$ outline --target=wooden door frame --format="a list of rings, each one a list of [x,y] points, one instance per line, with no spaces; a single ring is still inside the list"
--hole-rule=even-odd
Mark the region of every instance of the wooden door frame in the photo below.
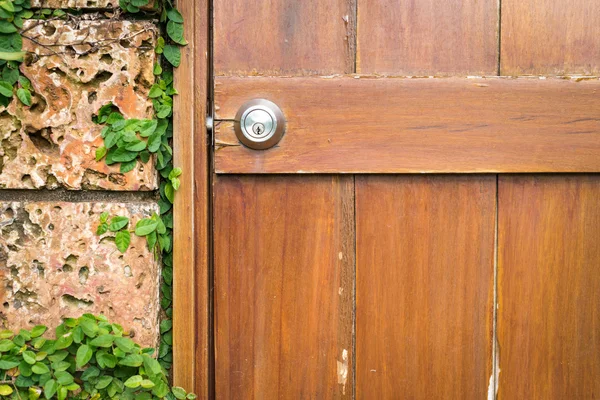
[[[174,201],[173,264],[174,268],[173,291],[173,374],[174,384],[196,393],[201,400],[212,397],[211,361],[212,355],[212,330],[210,290],[210,199],[210,145],[207,133],[206,124],[209,84],[210,0],[179,0],[178,7],[184,18],[186,35],[189,44],[183,48],[181,66],[175,69],[174,78],[179,94],[174,100],[174,134],[173,139],[174,165],[183,169],[181,184]]]

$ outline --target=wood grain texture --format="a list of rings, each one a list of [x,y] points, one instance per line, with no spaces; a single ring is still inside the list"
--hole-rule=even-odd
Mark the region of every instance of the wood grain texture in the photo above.
[[[502,9],[501,74],[506,75],[539,74],[543,75],[586,74],[596,75],[600,74],[600,13],[600,2],[593,0],[502,0]]]
[[[208,83],[208,64],[205,55],[208,49],[208,0],[185,1],[179,1],[179,8],[186,21],[188,46],[182,49],[182,64],[174,72],[175,85],[179,90],[179,95],[174,97],[174,135],[173,140],[174,164],[186,172],[180,177],[181,185],[174,202],[173,261],[174,270],[173,285],[173,383],[195,393],[201,398],[206,399],[211,388],[208,372],[209,305],[208,296],[208,217],[208,148],[204,139],[206,134],[205,125],[207,87]]]
[[[356,391],[358,399],[486,399],[492,367],[493,297],[496,177],[492,176],[451,176],[362,176],[356,178],[357,260],[356,327]]]
[[[539,176],[501,176],[499,182],[499,283],[498,335],[500,354],[499,399],[592,399],[600,393],[600,250],[600,175]]]
[[[386,0],[358,0],[357,57],[357,72],[368,74],[414,75],[496,75],[498,55],[498,0],[448,0],[444,1],[428,0],[408,1]]]
[[[314,77],[294,78],[217,78],[216,99],[217,119],[232,120],[241,104],[252,98],[267,98],[280,106],[287,120],[287,131],[278,146],[265,151],[251,150],[240,145],[234,133],[232,123],[222,122],[216,130],[216,172],[221,173],[317,173],[530,172],[600,172],[600,80],[596,79],[578,82],[559,79],[468,79],[452,78],[436,79],[362,78],[340,77],[327,79]]]
[[[221,0],[214,3],[214,66],[216,75],[226,75],[233,74],[249,75],[264,74],[268,75],[291,74],[296,75],[346,73],[354,72],[355,46],[355,0],[270,0],[251,5],[245,0]]]
[[[354,260],[353,178],[336,176],[302,177],[282,177],[219,176],[215,185],[215,288],[216,334],[216,397],[220,399],[290,399],[305,398],[318,399],[351,398],[353,393],[352,370],[352,327]]]

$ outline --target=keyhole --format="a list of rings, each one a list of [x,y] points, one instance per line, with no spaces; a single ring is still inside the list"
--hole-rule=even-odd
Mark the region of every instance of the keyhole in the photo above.
[[[255,135],[259,135],[263,134],[265,129],[263,124],[259,123],[255,123],[253,126],[253,132]]]

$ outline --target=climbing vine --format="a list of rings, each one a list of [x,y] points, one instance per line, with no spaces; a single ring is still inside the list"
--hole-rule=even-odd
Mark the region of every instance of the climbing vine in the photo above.
[[[154,111],[151,119],[126,119],[113,104],[105,104],[94,117],[94,122],[103,126],[102,133],[103,145],[96,150],[95,157],[98,162],[102,160],[109,165],[118,165],[121,173],[130,172],[139,163],[147,164],[152,160],[161,177],[158,202],[159,213],[137,221],[132,230],[128,218],[119,216],[112,217],[105,213],[101,215],[96,234],[112,236],[119,251],[125,252],[130,245],[132,233],[145,238],[149,249],[162,260],[161,307],[165,315],[160,325],[161,342],[158,351],[158,363],[168,371],[172,364],[172,282],[173,272],[172,239],[173,219],[172,210],[175,193],[180,184],[179,177],[182,173],[181,169],[173,167],[173,151],[171,145],[173,133],[172,117],[173,113],[173,96],[177,95],[177,91],[173,86],[173,69],[181,64],[181,47],[187,44],[184,34],[184,19],[171,0],[120,0],[120,9],[125,13],[154,16],[159,13],[163,33],[157,40],[155,51],[160,60],[154,66],[155,83],[150,89],[148,95],[152,102]],[[27,38],[27,28],[23,29],[25,19],[67,19],[80,12],[44,9],[32,10],[30,0],[0,0],[0,106],[7,106],[15,97],[26,106],[32,105],[32,83],[20,73],[19,66],[28,57],[23,48],[23,37]]]
[[[9,330],[0,331],[0,398],[21,399],[108,399],[196,399],[195,395],[186,393],[181,387],[169,387],[168,379],[161,365],[152,356],[155,350],[150,348],[142,348],[132,340],[120,325],[111,323],[103,316],[85,314],[78,319],[66,318],[63,323],[56,328],[55,339],[44,338],[48,327],[39,325],[30,330],[20,330],[17,334]]]

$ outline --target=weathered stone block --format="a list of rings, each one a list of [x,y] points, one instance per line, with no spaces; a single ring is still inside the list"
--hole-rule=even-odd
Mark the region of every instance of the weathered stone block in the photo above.
[[[119,6],[119,0],[31,0],[32,7],[47,8],[115,8]]]
[[[146,202],[121,204],[109,203],[17,202],[0,202],[0,329],[18,329],[44,324],[54,328],[65,317],[76,317],[86,312],[107,315],[112,321],[122,324],[126,330],[132,333],[136,341],[145,346],[155,346],[158,339],[160,266],[148,250],[144,239],[133,235],[130,248],[122,255],[113,241],[95,234],[100,214],[106,210],[112,215],[130,216],[130,230],[137,220],[158,211],[158,207],[154,203]]]
[[[95,150],[104,143],[100,135],[102,127],[94,123],[92,118],[102,106],[110,102],[114,103],[127,118],[150,118],[153,110],[147,94],[154,81],[153,68],[155,60],[156,25],[148,22],[100,20],[96,21],[28,21],[24,29],[24,48],[31,53],[21,67],[22,73],[31,80],[35,93],[32,106],[28,108],[15,99],[6,109],[0,108],[0,188],[48,188],[130,190],[153,190],[157,188],[157,176],[152,159],[146,166],[139,162],[134,170],[125,174],[120,173],[118,166],[107,166],[103,161],[95,162]]]

